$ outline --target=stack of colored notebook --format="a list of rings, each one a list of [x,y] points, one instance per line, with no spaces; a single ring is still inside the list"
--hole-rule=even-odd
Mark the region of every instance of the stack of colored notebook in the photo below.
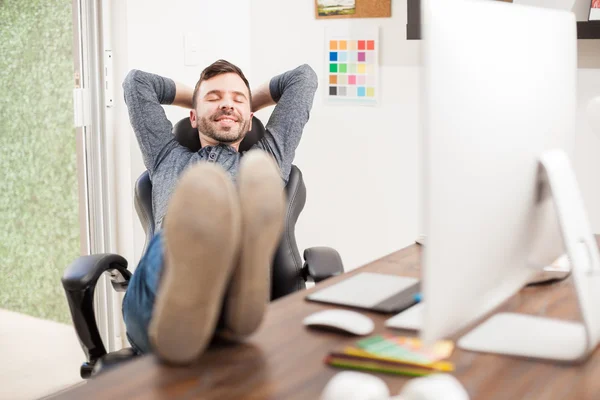
[[[326,364],[340,368],[363,370],[412,376],[423,376],[438,372],[450,372],[454,370],[454,365],[446,360],[451,354],[454,348],[453,341],[440,341],[429,348],[425,348],[419,339],[415,338],[386,335],[376,335],[358,341],[355,346],[346,347],[340,351],[330,353],[325,360]]]

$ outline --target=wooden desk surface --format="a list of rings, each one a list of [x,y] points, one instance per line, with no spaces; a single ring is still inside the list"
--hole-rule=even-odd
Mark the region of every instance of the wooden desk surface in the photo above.
[[[341,370],[326,366],[322,361],[329,351],[354,342],[357,338],[333,333],[306,329],[301,322],[304,317],[329,306],[304,301],[307,290],[289,296],[272,303],[260,330],[245,343],[240,345],[212,347],[194,367],[177,368],[160,365],[153,356],[142,357],[91,380],[84,385],[63,393],[57,398],[66,399],[102,398],[111,399],[159,399],[258,399],[317,400],[328,380]],[[455,376],[462,382],[472,399],[498,400],[513,399],[600,399],[600,357],[597,349],[586,363],[579,365],[566,365],[463,351],[457,348],[450,359],[456,364]],[[552,286],[524,288],[499,309],[576,320],[578,316],[574,292],[570,279]],[[420,246],[414,245],[373,262],[344,276],[366,271],[396,274],[408,276],[419,276]],[[376,374],[386,381],[393,394],[397,394],[409,378],[382,374]],[[406,334],[410,332],[389,329],[382,326],[389,315],[366,313],[374,319],[377,332]],[[319,288],[335,283],[344,277],[336,277],[320,284]]]

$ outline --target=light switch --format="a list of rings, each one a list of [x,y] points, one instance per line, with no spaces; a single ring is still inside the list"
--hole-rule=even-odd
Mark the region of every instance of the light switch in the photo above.
[[[199,65],[200,61],[200,34],[193,32],[189,32],[184,34],[184,65],[189,66],[195,66]]]

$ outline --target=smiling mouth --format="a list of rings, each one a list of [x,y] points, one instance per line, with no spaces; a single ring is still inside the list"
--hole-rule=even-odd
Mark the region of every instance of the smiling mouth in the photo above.
[[[237,123],[237,121],[235,118],[231,117],[221,117],[217,119],[216,118],[216,122],[224,125],[229,125]]]

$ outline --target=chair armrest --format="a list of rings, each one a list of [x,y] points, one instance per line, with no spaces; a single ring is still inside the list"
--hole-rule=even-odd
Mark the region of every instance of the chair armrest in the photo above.
[[[114,254],[96,254],[77,258],[65,271],[62,278],[62,283],[68,303],[75,329],[82,348],[88,361],[81,366],[81,376],[85,378],[89,377],[97,360],[107,353],[97,327],[93,301],[95,288],[98,280],[103,273],[107,271],[111,273],[111,283],[116,290],[125,290],[132,274],[127,269],[127,261],[121,256]]]
[[[305,262],[303,268],[303,275],[305,279],[312,278],[316,284],[317,283],[333,276],[339,275],[344,272],[343,265],[340,255],[335,249],[327,247],[312,247],[304,251],[304,256]]]
[[[94,254],[96,255],[81,256],[76,259],[65,271],[62,278],[62,282],[64,290],[75,291],[84,290],[91,286],[95,286],[100,276],[105,272],[111,272],[111,280],[116,291],[124,291],[128,285],[123,283],[128,282],[131,274],[127,269],[127,262],[122,256],[115,254]]]

